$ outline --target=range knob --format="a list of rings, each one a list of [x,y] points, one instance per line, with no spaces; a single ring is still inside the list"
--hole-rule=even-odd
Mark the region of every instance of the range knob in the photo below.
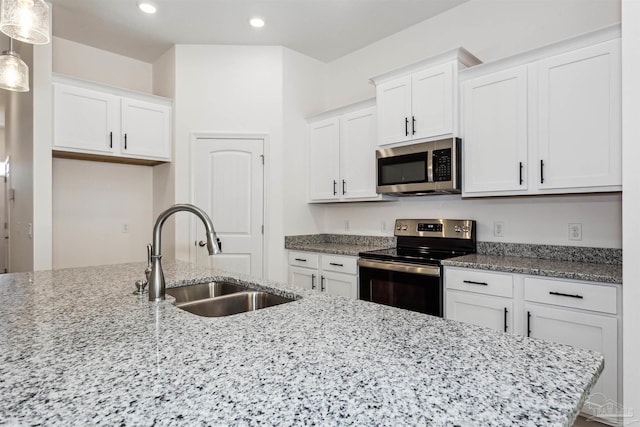
[[[455,225],[457,226],[454,226],[454,231],[457,233],[459,233],[463,231],[463,229],[459,226]]]
[[[468,226],[463,226],[462,228],[462,232],[467,233],[471,230],[470,229]]]
[[[403,230],[401,231],[405,231],[409,228],[408,227],[407,225],[403,225],[401,229]]]
[[[401,229],[401,225],[397,225],[396,228],[397,231],[400,231]]]

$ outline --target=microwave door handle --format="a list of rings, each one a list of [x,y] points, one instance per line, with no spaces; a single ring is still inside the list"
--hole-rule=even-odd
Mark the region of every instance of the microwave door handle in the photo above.
[[[433,169],[433,153],[431,152],[427,152],[427,182],[434,182]]]

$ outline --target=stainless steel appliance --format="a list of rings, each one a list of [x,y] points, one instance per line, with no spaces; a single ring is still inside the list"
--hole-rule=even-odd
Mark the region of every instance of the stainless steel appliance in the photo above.
[[[455,138],[440,140],[391,148],[376,150],[377,166],[377,192],[383,194],[412,196],[419,195],[460,193],[460,184],[461,180],[460,171],[460,139]]]
[[[476,225],[474,220],[418,219],[397,219],[395,225],[396,247],[386,249],[362,252],[358,261],[359,269],[359,299],[434,315],[443,317],[443,286],[441,260],[476,252]]]

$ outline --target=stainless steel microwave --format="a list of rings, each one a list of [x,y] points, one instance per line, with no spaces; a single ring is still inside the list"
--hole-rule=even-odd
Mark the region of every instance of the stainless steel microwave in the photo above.
[[[412,196],[413,195],[442,194],[451,194],[460,193],[461,178],[460,173],[460,150],[461,142],[459,138],[450,138],[440,140],[376,150],[377,172],[377,192],[383,194]]]

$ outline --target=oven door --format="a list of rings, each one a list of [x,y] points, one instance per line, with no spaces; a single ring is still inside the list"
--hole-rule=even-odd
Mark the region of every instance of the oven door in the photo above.
[[[442,317],[443,313],[443,286],[441,278],[441,270],[439,266],[409,264],[391,261],[380,261],[360,258],[358,262],[359,268],[359,299]]]

